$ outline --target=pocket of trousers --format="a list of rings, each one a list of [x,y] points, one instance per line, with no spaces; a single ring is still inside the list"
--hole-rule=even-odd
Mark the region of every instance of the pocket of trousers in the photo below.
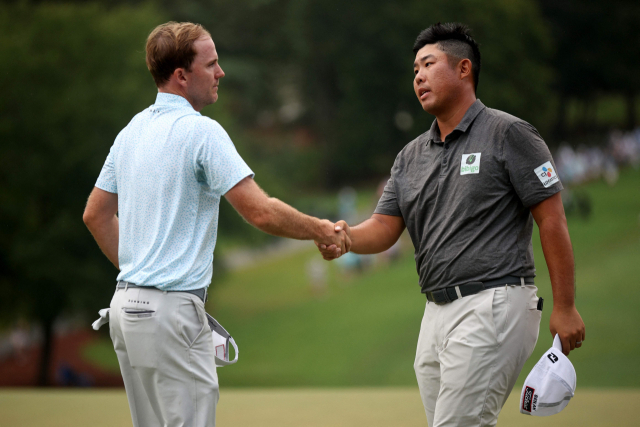
[[[138,318],[143,318],[150,317],[156,312],[152,310],[131,309],[129,308],[125,308],[123,309],[126,314],[134,316]]]
[[[494,292],[492,304],[492,313],[496,339],[498,343],[501,343],[504,337],[504,334],[508,320],[509,312],[509,291],[508,287],[500,287],[494,289]]]
[[[206,318],[204,314],[204,307],[201,311],[194,300],[189,296],[189,299],[182,302],[180,304],[178,312],[178,323],[180,327],[180,333],[188,347],[191,347],[202,334],[207,324]]]
[[[127,354],[132,367],[157,367],[157,334],[158,326],[154,311],[126,308],[122,308],[120,319],[120,325],[125,343]]]
[[[540,327],[542,311],[538,309],[538,301],[539,299],[536,294],[537,288],[536,286],[532,291],[532,295],[527,305],[527,316],[528,326],[526,331],[527,339],[527,357],[530,357],[536,345],[539,335],[539,327]]]

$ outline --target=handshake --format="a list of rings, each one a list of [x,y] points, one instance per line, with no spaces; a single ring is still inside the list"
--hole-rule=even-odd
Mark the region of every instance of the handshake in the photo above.
[[[352,241],[351,240],[351,231],[349,226],[345,221],[341,220],[334,224],[327,220],[322,220],[322,230],[321,235],[314,240],[314,242],[318,248],[324,259],[329,261],[338,258],[351,250]]]

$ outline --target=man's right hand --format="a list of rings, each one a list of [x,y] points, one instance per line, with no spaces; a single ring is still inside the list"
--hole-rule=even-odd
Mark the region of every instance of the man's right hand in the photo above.
[[[315,241],[315,243],[325,260],[332,260],[338,258],[351,250],[351,231],[349,225],[345,221],[341,220],[334,224],[334,234],[342,235],[345,236],[348,242],[348,246],[345,251],[341,246],[336,243]]]
[[[313,241],[323,254],[323,258],[328,259],[326,260],[334,259],[350,251],[351,247],[350,230],[349,226],[343,221],[339,221],[334,224],[327,220],[321,220],[321,235]],[[327,257],[323,251],[327,251]]]

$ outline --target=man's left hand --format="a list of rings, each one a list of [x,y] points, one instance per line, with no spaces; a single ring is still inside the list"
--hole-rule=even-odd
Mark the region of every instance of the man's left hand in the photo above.
[[[568,356],[570,351],[581,347],[585,337],[585,326],[583,321],[575,306],[565,308],[558,308],[554,307],[551,314],[550,323],[550,331],[553,337],[558,334],[562,343],[563,353]]]

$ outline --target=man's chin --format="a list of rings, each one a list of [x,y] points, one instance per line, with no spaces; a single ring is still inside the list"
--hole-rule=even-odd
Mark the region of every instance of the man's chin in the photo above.
[[[421,103],[423,110],[429,114],[433,115],[437,115],[437,113],[439,110],[438,106],[433,103]]]
[[[434,114],[433,111],[434,110],[433,105],[427,104],[422,104],[421,102],[422,109],[426,112],[430,114]]]

